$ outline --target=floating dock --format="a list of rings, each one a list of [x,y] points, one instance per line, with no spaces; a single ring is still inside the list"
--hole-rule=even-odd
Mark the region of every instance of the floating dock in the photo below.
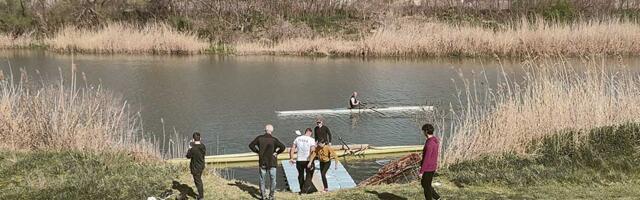
[[[344,167],[340,162],[337,163],[337,167],[338,168],[334,167],[336,163],[332,160],[331,166],[327,172],[327,180],[328,190],[331,191],[357,187],[355,182]],[[284,172],[287,184],[291,192],[297,193],[301,191],[300,186],[297,179],[298,173],[296,168],[295,163],[291,163],[287,160],[280,161]],[[318,191],[322,191],[323,187],[320,170],[319,161],[315,160],[315,168],[312,182]]]
[[[349,146],[351,151],[347,150],[343,145],[336,145],[332,146],[340,158],[341,157],[348,155],[368,156],[373,155],[394,154],[410,152],[417,152],[422,150],[422,145],[392,146],[387,146],[377,147],[364,144],[354,144]],[[231,154],[209,156],[205,156],[205,161],[207,164],[231,166],[238,166],[256,164],[257,166],[258,158],[258,154],[251,152],[247,153]],[[168,163],[173,163],[177,164],[184,163],[189,163],[189,159],[183,158],[176,158],[167,160]],[[289,160],[288,149],[283,153],[278,155],[278,160]]]

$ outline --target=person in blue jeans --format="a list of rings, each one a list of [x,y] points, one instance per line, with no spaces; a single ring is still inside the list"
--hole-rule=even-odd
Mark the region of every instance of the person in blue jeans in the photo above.
[[[286,147],[276,138],[272,136],[274,128],[270,123],[265,126],[265,134],[258,136],[248,145],[252,152],[258,153],[259,157],[260,179],[260,185],[261,199],[275,199],[276,179],[277,155],[283,153]],[[270,190],[268,198],[265,198],[266,191],[266,180],[268,174],[271,182],[270,186]]]

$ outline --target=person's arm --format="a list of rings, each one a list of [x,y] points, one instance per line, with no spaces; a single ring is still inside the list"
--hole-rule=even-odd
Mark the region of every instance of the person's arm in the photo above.
[[[327,141],[329,144],[330,146],[332,142],[332,135],[330,130],[327,126],[326,129],[327,131],[326,132],[328,141]]]
[[[297,148],[296,144],[294,143],[296,142],[294,142],[291,147],[289,151],[290,161],[292,163],[296,162],[294,160],[294,159],[293,155]]]
[[[330,158],[333,159],[335,164],[334,165],[334,169],[336,170],[338,169],[337,165],[338,167],[338,162],[337,155],[333,149],[334,148],[328,147],[329,149],[330,154]]]
[[[275,144],[276,148],[277,148],[279,149],[275,152],[278,154],[280,154],[284,152],[286,148],[284,144],[277,139],[275,139]]]
[[[186,155],[186,158],[191,159],[192,157],[192,149],[194,148],[189,148]]]
[[[307,167],[307,168],[311,168],[311,167],[314,162],[314,160],[317,154],[316,151],[316,146],[312,146],[310,150],[311,150],[311,153],[308,158],[309,163]]]
[[[256,137],[249,145],[250,150],[255,153],[259,153],[259,150],[257,146],[258,144],[258,138]]]

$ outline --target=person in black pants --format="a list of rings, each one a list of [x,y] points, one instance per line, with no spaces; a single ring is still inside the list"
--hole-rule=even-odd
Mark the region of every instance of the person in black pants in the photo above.
[[[331,165],[331,160],[332,158],[335,162],[334,168],[337,169],[337,164],[338,164],[336,152],[328,145],[326,141],[322,140],[317,143],[317,146],[313,148],[312,152],[309,158],[310,162],[307,167],[312,168],[314,159],[318,159],[320,162],[320,170],[324,188],[323,192],[328,192],[328,184],[327,180],[326,175]]]
[[[300,189],[300,193],[307,193],[312,192],[313,185],[311,181],[313,177],[313,168],[306,168],[309,163],[309,156],[311,152],[311,148],[316,144],[315,140],[311,136],[313,133],[311,128],[307,128],[305,131],[305,134],[300,136],[295,139],[289,152],[290,159],[290,163],[296,163],[296,166],[298,174],[298,180]],[[294,153],[296,154],[296,158],[294,160]],[[299,131],[296,132],[299,134]]]
[[[190,159],[190,170],[192,174],[196,187],[198,191],[198,195],[197,199],[199,200],[204,199],[204,194],[202,178],[202,174],[204,170],[205,166],[205,160],[204,158],[206,153],[206,149],[205,145],[201,143],[201,136],[199,132],[194,132],[192,137],[193,137],[189,144],[189,149],[187,153],[186,157]]]
[[[434,129],[433,125],[429,124],[424,124],[422,128],[423,133],[426,138],[425,144],[423,148],[423,157],[421,161],[420,169],[419,173],[422,175],[421,184],[424,191],[424,195],[426,200],[436,199],[440,199],[440,197],[435,190],[432,185],[433,178],[438,166],[439,146],[439,140],[434,134]]]

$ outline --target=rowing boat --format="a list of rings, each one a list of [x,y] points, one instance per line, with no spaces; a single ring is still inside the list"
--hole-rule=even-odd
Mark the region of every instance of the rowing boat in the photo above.
[[[327,114],[349,114],[354,113],[375,112],[382,113],[405,112],[428,111],[434,110],[434,107],[432,106],[396,106],[392,107],[368,108],[349,109],[345,108],[328,109],[306,110],[282,111],[276,111],[277,116],[296,115],[304,115]]]
[[[360,145],[349,145],[353,149],[364,149],[356,154],[359,155],[373,155],[388,154],[401,153],[421,151],[423,145],[392,146],[386,147],[377,147],[364,144]],[[217,155],[211,156],[205,156],[205,162],[208,164],[234,164],[250,162],[256,162],[260,159],[256,153],[240,153],[238,154]],[[337,157],[347,156],[350,152],[339,145],[332,146],[336,151]],[[176,164],[181,163],[188,163],[189,159],[180,158],[168,159],[167,162]],[[287,152],[278,155],[277,158],[279,160],[285,160],[290,158]]]

